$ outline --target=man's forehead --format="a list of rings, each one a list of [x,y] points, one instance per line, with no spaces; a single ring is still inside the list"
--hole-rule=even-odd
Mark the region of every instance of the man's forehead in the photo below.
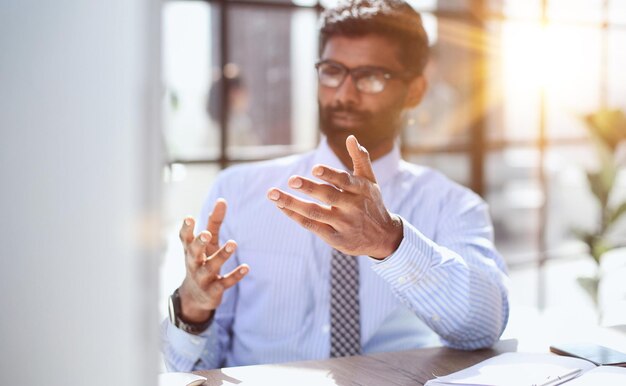
[[[399,44],[388,37],[374,34],[369,34],[360,36],[349,36],[341,35],[331,37],[327,42],[321,56],[320,60],[332,60],[340,63],[350,68],[362,66],[371,66],[382,67],[392,70],[402,70],[403,66],[399,58]]]

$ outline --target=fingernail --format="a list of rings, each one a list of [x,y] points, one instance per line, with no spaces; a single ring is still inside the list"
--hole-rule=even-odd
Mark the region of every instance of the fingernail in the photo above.
[[[229,253],[231,253],[233,250],[233,246],[231,244],[227,244],[225,248],[225,251]]]
[[[359,145],[359,149],[361,152],[365,152],[367,150],[361,145]]]
[[[289,183],[291,188],[300,188],[302,185],[302,181],[300,178],[294,177],[290,179]]]
[[[191,220],[189,219],[185,219],[184,222],[186,226],[190,226],[191,224]]]
[[[241,268],[239,271],[239,273],[243,275],[247,273],[247,269],[245,268]]]
[[[280,195],[277,190],[274,190],[270,192],[269,197],[270,199],[275,201],[279,199]]]
[[[208,242],[208,239],[206,235],[202,234],[200,237],[201,242],[205,243]]]
[[[324,172],[323,168],[319,167],[315,167],[317,168],[314,168],[313,173],[315,176],[322,176]]]

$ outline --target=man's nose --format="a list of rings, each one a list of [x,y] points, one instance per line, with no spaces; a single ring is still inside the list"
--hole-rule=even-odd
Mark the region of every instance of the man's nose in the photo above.
[[[341,84],[336,88],[335,95],[335,101],[345,105],[355,105],[360,102],[361,94],[357,88],[353,78],[350,74],[347,74],[345,78]]]

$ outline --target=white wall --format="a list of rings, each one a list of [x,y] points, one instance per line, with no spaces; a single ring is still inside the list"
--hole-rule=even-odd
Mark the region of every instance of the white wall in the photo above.
[[[57,1],[8,0],[0,2],[0,385],[155,385],[158,362],[157,270],[159,257],[155,235],[159,216],[160,168],[159,3],[155,0]]]

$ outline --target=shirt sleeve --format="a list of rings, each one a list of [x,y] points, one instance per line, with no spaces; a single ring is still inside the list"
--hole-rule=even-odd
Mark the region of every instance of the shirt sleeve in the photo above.
[[[184,332],[176,327],[167,319],[162,322],[162,349],[167,369],[171,371],[189,372],[195,370],[219,368],[222,362],[220,352],[217,348],[220,347],[220,336],[224,336],[221,326],[214,321],[206,331],[199,335],[195,335]]]
[[[231,329],[234,317],[234,309],[238,293],[238,286],[235,285],[224,292],[221,304],[216,311],[213,321],[208,329],[199,335],[189,334],[175,327],[168,319],[164,320],[161,326],[161,346],[166,367],[170,371],[176,371],[187,372],[197,370],[213,369],[223,367],[226,360],[231,337]],[[217,179],[213,188],[206,199],[196,224],[195,234],[199,233],[201,229],[206,229],[209,215],[217,199],[224,196],[221,181],[228,172],[223,172]],[[232,235],[229,223],[229,210],[220,230],[220,243],[230,239]],[[226,261],[221,270],[222,274],[232,271],[238,264],[237,252]]]
[[[412,310],[434,331],[439,335],[444,345],[459,349],[472,350],[491,346],[498,340],[506,325],[509,313],[506,266],[493,245],[493,231],[486,204],[479,197],[472,197],[460,204],[446,206],[438,220],[435,241],[425,236],[403,217],[403,239],[397,250],[387,258],[373,265],[373,270],[389,283],[397,297]]]

